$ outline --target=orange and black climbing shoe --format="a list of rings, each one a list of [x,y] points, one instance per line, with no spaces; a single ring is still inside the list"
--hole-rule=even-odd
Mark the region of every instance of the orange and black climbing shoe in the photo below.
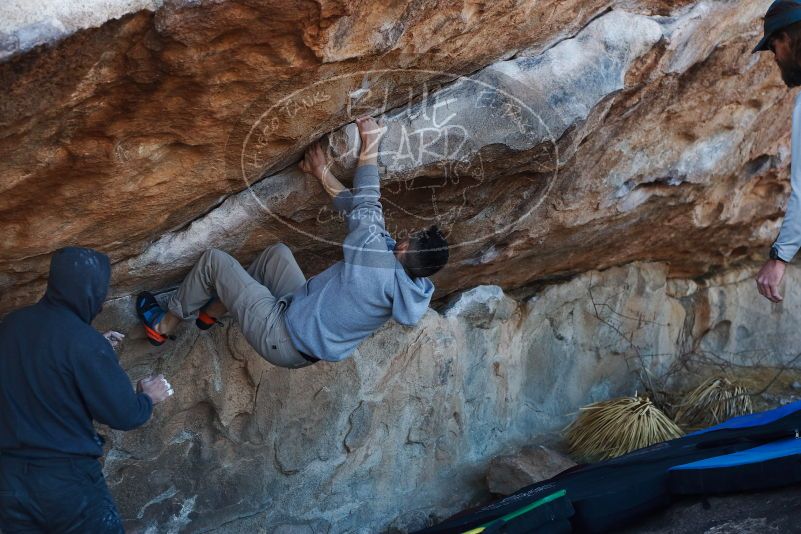
[[[152,345],[159,346],[163,344],[167,339],[174,339],[174,337],[165,335],[160,333],[156,330],[156,326],[164,316],[166,312],[158,303],[154,296],[149,292],[141,292],[136,299],[136,308],[137,314],[144,326],[148,340]]]
[[[222,325],[223,323],[214,317],[201,310],[198,314],[197,318],[195,322],[197,327],[202,330],[206,330],[210,329],[213,325]]]

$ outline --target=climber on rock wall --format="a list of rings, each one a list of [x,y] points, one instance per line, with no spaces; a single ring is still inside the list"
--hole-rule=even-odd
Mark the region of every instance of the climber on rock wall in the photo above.
[[[109,288],[110,264],[107,256],[90,249],[69,247],[56,252],[52,258],[46,293],[38,303],[12,312],[0,322],[0,530],[6,534],[28,532],[122,533],[123,529],[119,514],[107,487],[98,458],[103,455],[103,440],[94,429],[93,420],[119,430],[131,430],[149,421],[154,406],[172,395],[172,388],[162,376],[141,380],[135,392],[112,347],[113,334],[102,335],[90,325],[101,309]]]
[[[791,187],[792,191],[780,232],[770,251],[770,258],[756,276],[759,293],[773,302],[781,302],[784,298],[778,290],[784,275],[787,262],[791,261],[801,246],[801,95],[796,96],[792,117],[791,164]],[[771,51],[780,70],[783,80],[789,89],[801,85],[801,0],[779,0],[772,3],[767,12],[764,21],[764,36],[752,52]]]
[[[391,318],[404,325],[416,325],[427,309],[435,287],[428,278],[448,263],[448,243],[436,225],[395,242],[386,230],[380,196],[380,183],[377,163],[379,143],[386,129],[371,117],[357,118],[361,148],[352,191],[344,187],[330,171],[325,155],[318,142],[308,150],[298,168],[317,178],[332,197],[335,210],[345,214],[349,231],[343,243],[343,259],[307,281],[288,247],[280,243],[268,247],[247,270],[228,254],[212,249],[205,252],[169,301],[168,310],[162,309],[152,294],[145,292],[137,297],[136,307],[150,341],[157,346],[164,343],[180,321],[197,315],[196,324],[201,329],[211,328],[228,310],[236,318],[247,341],[267,361],[281,367],[300,368],[321,361],[340,361],[351,355],[358,344]]]

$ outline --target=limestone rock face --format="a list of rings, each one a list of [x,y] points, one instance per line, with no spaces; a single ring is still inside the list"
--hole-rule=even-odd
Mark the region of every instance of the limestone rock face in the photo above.
[[[750,54],[769,0],[540,0],[423,2],[235,0],[53,0],[0,6],[0,272],[0,314],[36,300],[44,288],[50,254],[61,245],[91,246],[110,254],[113,264],[112,290],[96,328],[125,332],[120,361],[134,380],[154,372],[165,372],[177,392],[144,428],[126,433],[109,431],[105,471],[130,532],[234,532],[319,533],[405,531],[418,528],[486,498],[485,477],[491,457],[554,439],[581,405],[642,390],[648,379],[679,387],[701,369],[761,365],[775,370],[791,360],[801,340],[801,272],[790,268],[784,304],[771,306],[756,293],[753,266],[775,236],[788,191],[791,98],[769,56]],[[387,127],[379,159],[387,228],[397,237],[436,222],[450,236],[452,261],[436,278],[436,305],[414,329],[390,323],[362,344],[351,360],[292,371],[271,367],[252,351],[231,319],[206,334],[187,324],[176,341],[158,349],[147,344],[133,314],[131,296],[143,288],[168,294],[206,248],[218,246],[246,262],[276,240],[289,244],[308,276],[340,259],[345,224],[318,183],[294,166],[310,142],[322,139],[336,174],[349,184],[360,142],[352,120],[363,114],[381,115]]]
[[[753,364],[752,354],[770,355],[760,363],[773,366],[791,363],[796,353],[786,350],[801,343],[796,319],[801,313],[801,296],[792,288],[784,311],[760,301],[749,271],[729,274],[726,283],[698,284],[690,294],[678,292],[687,281],[668,280],[666,266],[650,263],[590,272],[523,298],[511,299],[495,287],[480,287],[463,294],[442,313],[431,310],[416,328],[389,324],[361,345],[353,358],[337,364],[324,363],[293,371],[271,367],[250,349],[234,322],[202,334],[188,323],[174,343],[156,349],[147,344],[132,317],[128,297],[110,301],[95,325],[101,329],[114,327],[128,333],[120,355],[133,380],[157,371],[166,374],[177,392],[143,429],[126,433],[103,430],[110,442],[104,469],[130,531],[171,532],[218,529],[222,532],[371,532],[415,530],[487,498],[485,478],[492,458],[534,443],[552,441],[584,404],[643,391],[642,375],[677,381],[670,371],[678,366],[693,377],[710,364],[689,358],[693,347],[707,347],[692,355],[714,357],[713,368],[725,360],[736,366]],[[771,325],[768,331],[743,330],[730,310],[746,309],[755,325]],[[788,287],[801,288],[801,270],[788,270]],[[546,463],[536,463],[543,476],[548,476]]]
[[[321,187],[293,165],[310,141],[322,137],[331,148],[337,173],[348,178],[357,146],[352,118],[363,113],[383,115],[390,130],[380,146],[387,225],[397,236],[434,221],[447,229],[454,245],[451,266],[437,277],[440,295],[486,283],[511,288],[637,260],[669,261],[672,277],[695,276],[760,255],[775,234],[787,190],[790,96],[769,57],[750,54],[767,1],[543,1],[523,0],[507,3],[420,3],[322,2],[306,5],[278,1],[125,3],[107,0],[85,24],[132,10],[128,15],[37,48],[7,45],[10,56],[0,66],[4,97],[0,105],[0,218],[5,236],[0,247],[0,311],[34,300],[42,289],[49,253],[63,244],[84,244],[109,252],[114,262],[113,296],[175,285],[205,247],[221,247],[246,261],[277,238],[293,246],[307,271],[318,271],[339,257],[343,228]],[[7,42],[54,40],[32,30],[40,20],[77,20],[65,4],[32,13],[18,7],[2,28]]]
[[[549,479],[577,464],[565,456],[553,450],[543,446],[535,447],[526,447],[516,454],[500,456],[493,459],[490,464],[487,475],[487,485],[490,492],[497,495],[510,495],[522,488],[541,481]]]

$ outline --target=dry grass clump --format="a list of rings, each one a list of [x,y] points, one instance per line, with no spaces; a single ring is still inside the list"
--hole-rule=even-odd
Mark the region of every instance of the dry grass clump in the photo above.
[[[647,398],[635,396],[599,402],[582,408],[578,417],[566,430],[566,438],[570,446],[570,452],[586,461],[598,461],[616,457],[650,445],[677,438],[683,434],[680,428]]]
[[[751,397],[747,389],[743,386],[726,378],[715,377],[707,380],[690,393],[679,406],[676,415],[676,421],[686,427],[696,427],[717,424],[736,416],[752,413],[752,406]]]

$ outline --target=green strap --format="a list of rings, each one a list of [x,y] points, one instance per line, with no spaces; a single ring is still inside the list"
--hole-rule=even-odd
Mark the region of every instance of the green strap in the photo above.
[[[475,529],[464,532],[463,534],[477,534],[483,532],[488,527],[500,521],[503,522],[507,522],[527,513],[536,508],[565,496],[566,494],[566,490],[561,490],[538,500],[522,508],[483,525]]]

